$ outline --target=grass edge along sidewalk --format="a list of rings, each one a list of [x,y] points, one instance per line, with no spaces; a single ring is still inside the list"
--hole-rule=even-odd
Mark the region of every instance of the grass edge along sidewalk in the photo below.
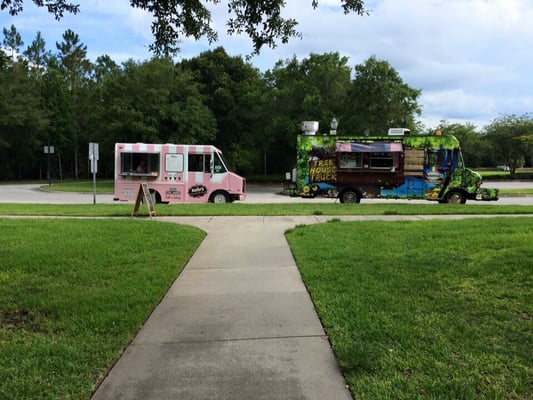
[[[386,222],[332,222],[320,225],[298,226],[286,234],[301,273],[329,337],[334,351],[354,398],[361,399],[413,399],[417,398],[462,399],[528,399],[533,398],[531,349],[533,345],[532,317],[533,259],[533,225],[529,218],[492,218],[481,219]]]
[[[361,204],[315,203],[311,201],[306,203],[250,204],[235,203],[227,204],[156,204],[157,216],[292,216],[315,215],[333,216],[346,215],[445,215],[458,214],[462,215],[499,214],[533,214],[533,205],[466,204],[462,205],[438,204],[429,202],[423,204],[415,203],[399,204],[393,200],[389,203],[383,204],[369,203]],[[30,204],[0,203],[0,215],[13,216],[79,216],[108,217],[130,217],[135,204]],[[146,206],[140,206],[139,216],[148,216],[148,210]]]

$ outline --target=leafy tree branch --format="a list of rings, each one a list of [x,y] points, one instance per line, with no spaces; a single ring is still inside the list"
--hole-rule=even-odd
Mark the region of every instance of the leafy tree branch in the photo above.
[[[279,42],[286,43],[292,38],[298,38],[302,36],[297,30],[298,21],[292,18],[283,17],[283,10],[286,4],[285,0],[230,0],[222,5],[222,0],[130,0],[130,6],[150,12],[154,18],[151,28],[154,40],[149,49],[156,55],[172,55],[178,53],[180,39],[186,37],[192,37],[197,40],[204,37],[211,43],[218,41],[218,33],[213,27],[212,15],[208,5],[219,6],[227,6],[228,16],[226,23],[227,31],[230,35],[246,34],[252,41],[254,54],[258,54],[264,46],[275,48]],[[39,7],[46,7],[51,14],[57,19],[62,18],[65,12],[76,14],[81,11],[80,5],[75,4],[65,0],[31,0]],[[364,6],[364,0],[341,0],[341,6],[345,14],[354,13],[361,15],[369,13]],[[1,0],[0,9],[7,10],[10,15],[17,15],[23,11],[23,0]],[[315,10],[319,4],[318,0],[311,0],[311,5]]]

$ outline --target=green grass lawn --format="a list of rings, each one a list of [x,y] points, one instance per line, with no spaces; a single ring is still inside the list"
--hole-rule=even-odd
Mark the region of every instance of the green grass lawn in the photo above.
[[[42,185],[41,188],[45,190],[64,192],[92,193],[94,192],[95,186],[93,180],[78,180],[76,181],[71,181],[58,183],[54,183],[51,185]],[[114,192],[114,180],[96,180],[96,193],[106,193],[110,194]]]
[[[301,273],[330,339],[335,353],[355,399],[533,399],[533,323],[533,224],[530,218],[495,218],[452,221],[374,222],[332,222],[319,225],[295,227],[286,234]]]
[[[156,216],[226,216],[230,215],[251,216],[262,216],[337,215],[399,215],[478,214],[533,214],[533,205],[499,205],[495,203],[479,205],[469,203],[462,205],[439,204],[431,202],[423,203],[402,204],[392,200],[387,203],[376,204],[370,201],[358,204],[321,203],[310,200],[304,203],[254,204],[237,203],[225,204],[155,204]],[[131,216],[134,207],[134,203],[122,204],[24,204],[0,203],[0,215],[71,216]],[[140,205],[139,216],[148,216],[148,210],[145,205]]]
[[[533,189],[523,188],[525,189],[501,189],[500,191],[500,195],[513,196],[532,196],[533,194]]]
[[[531,348],[533,344],[533,224],[530,218],[498,218],[445,221],[382,222],[333,222],[291,229],[286,236],[355,399],[533,399]],[[160,222],[155,219],[0,219],[0,399],[86,399],[168,289],[205,234],[195,228]],[[172,215],[229,215],[239,209],[244,216],[263,211],[264,215],[327,215],[333,210],[382,215],[490,212],[493,206],[409,205],[361,205],[345,207],[337,204],[272,205],[254,205],[244,213],[245,205],[205,205],[156,206],[157,211]],[[0,212],[70,215],[97,209],[94,215],[130,215],[132,205],[0,205]],[[532,213],[530,206],[494,206],[494,212]]]
[[[0,219],[0,388],[0,399],[88,399],[93,390],[163,296],[204,237],[204,233],[196,228],[146,220]]]

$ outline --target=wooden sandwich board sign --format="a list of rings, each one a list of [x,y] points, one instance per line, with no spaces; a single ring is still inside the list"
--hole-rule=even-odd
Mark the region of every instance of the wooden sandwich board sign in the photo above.
[[[141,202],[143,198],[148,208],[149,213],[150,217],[155,216],[156,212],[154,206],[153,199],[149,191],[148,187],[146,183],[140,183],[139,189],[134,208],[132,212],[132,216],[137,216]]]

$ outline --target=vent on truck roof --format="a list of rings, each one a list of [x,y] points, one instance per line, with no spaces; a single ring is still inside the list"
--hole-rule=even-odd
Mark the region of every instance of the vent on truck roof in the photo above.
[[[317,121],[303,121],[301,125],[302,134],[305,135],[315,135],[319,128],[319,122]]]
[[[407,136],[411,134],[410,130],[406,128],[390,128],[388,131],[388,135],[391,136]]]

